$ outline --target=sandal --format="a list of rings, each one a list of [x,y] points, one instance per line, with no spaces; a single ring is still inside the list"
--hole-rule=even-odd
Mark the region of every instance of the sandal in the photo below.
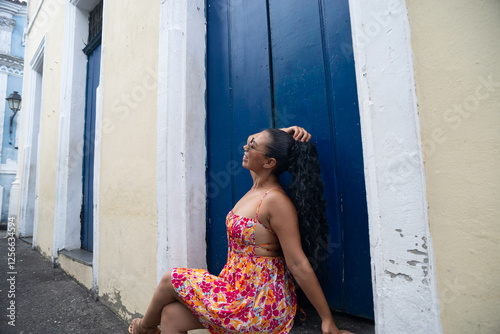
[[[161,330],[157,327],[148,329],[143,327],[141,324],[142,319],[137,318],[132,320],[131,324],[129,325],[128,332],[131,334],[160,334]],[[143,330],[146,332],[141,332],[141,330]]]

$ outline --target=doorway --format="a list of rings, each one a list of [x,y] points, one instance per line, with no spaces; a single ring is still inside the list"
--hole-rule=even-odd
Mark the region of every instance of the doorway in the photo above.
[[[348,50],[352,47],[348,1],[300,0],[209,0],[207,16],[207,143],[208,159],[207,182],[207,260],[210,271],[217,275],[225,263],[227,254],[227,242],[224,217],[236,202],[251,186],[251,176],[241,167],[242,147],[248,135],[270,127],[302,126],[312,133],[321,164],[329,227],[329,243],[324,246],[328,264],[328,278],[321,282],[331,308],[358,316],[373,319],[373,307],[368,230],[368,223],[359,115],[353,56]]]
[[[81,218],[82,223],[81,236],[81,248],[88,251],[93,251],[93,228],[94,190],[93,186],[94,180],[94,161],[95,139],[96,106],[97,94],[97,90],[100,80],[101,46],[102,22],[103,4],[101,0],[97,5],[89,14],[89,41],[83,52],[88,56],[87,71],[86,102],[85,111],[84,143],[83,152],[83,194]]]

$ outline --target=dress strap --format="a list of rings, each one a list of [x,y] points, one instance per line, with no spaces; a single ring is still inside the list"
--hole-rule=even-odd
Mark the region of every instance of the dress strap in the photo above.
[[[255,220],[257,221],[269,231],[274,234],[274,233],[270,228],[263,224],[258,220],[258,216],[260,208],[264,199],[270,191],[274,190],[275,189],[282,189],[275,187],[277,188],[272,188],[267,191],[266,192],[263,196],[259,203],[257,207],[256,212]]]

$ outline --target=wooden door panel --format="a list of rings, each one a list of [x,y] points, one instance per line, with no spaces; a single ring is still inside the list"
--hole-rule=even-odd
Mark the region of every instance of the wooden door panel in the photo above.
[[[322,25],[327,85],[329,91],[330,111],[334,126],[334,149],[336,153],[338,186],[341,199],[341,210],[340,214],[343,237],[344,266],[343,309],[352,314],[373,319],[373,304],[368,226],[368,220],[360,124],[356,80],[352,50],[351,26],[348,5],[348,1],[340,0],[331,1],[327,0],[319,0]]]
[[[328,106],[328,98],[325,79],[325,66],[318,2],[309,0],[271,0],[268,5],[270,13],[274,87],[274,99],[276,111],[276,127],[284,127],[297,124],[307,129],[313,136],[313,140],[318,150],[324,184],[324,193],[327,204],[327,217],[329,224],[330,243],[324,246],[324,251],[328,258],[329,269],[328,282],[322,282],[326,295],[338,298],[329,298],[331,305],[337,309],[342,309],[342,300],[337,297],[342,295],[342,288],[343,272],[338,269],[343,267],[342,233],[340,228],[339,209],[339,202],[336,178],[336,172],[333,148],[332,121]]]
[[[82,248],[89,251],[93,251],[93,191],[94,169],[94,155],[95,133],[96,101],[96,91],[99,84],[100,76],[100,65],[101,47],[99,44],[95,49],[88,57],[87,76],[86,108],[85,115],[84,146],[83,169],[83,192],[82,215]]]
[[[209,270],[217,275],[226,261],[227,241],[224,221],[227,213],[235,203],[251,187],[251,177],[241,166],[242,146],[248,135],[268,127],[303,126],[311,132],[319,153],[327,203],[327,216],[329,224],[330,242],[324,246],[328,259],[328,281],[322,283],[329,303],[333,308],[373,319],[368,229],[360,130],[348,5],[347,0],[257,0],[253,1],[233,0],[208,0],[207,90],[208,208],[207,235]]]
[[[209,268],[212,273],[218,274],[226,262],[227,243],[225,223],[225,217],[235,203],[251,187],[252,181],[250,175],[241,165],[243,153],[243,145],[250,134],[272,126],[271,90],[270,81],[266,0],[256,0],[250,1],[234,0],[229,1],[211,1],[208,6],[207,59],[208,72],[207,127],[208,173],[207,177],[208,207],[207,238]]]

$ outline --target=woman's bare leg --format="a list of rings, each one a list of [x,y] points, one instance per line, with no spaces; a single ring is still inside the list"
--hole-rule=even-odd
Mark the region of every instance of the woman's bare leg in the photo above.
[[[204,328],[200,322],[194,315],[185,305],[180,302],[174,302],[166,305],[163,309],[161,315],[161,334],[187,334],[187,330],[200,329]]]
[[[156,326],[160,323],[162,311],[165,305],[177,301],[178,294],[174,289],[172,283],[171,275],[171,271],[169,271],[165,274],[164,274],[157,287],[153,295],[152,299],[144,316],[143,321],[144,325],[152,326]]]
[[[143,318],[139,320],[134,319],[133,323],[131,325],[135,329],[134,333],[156,333],[157,326],[160,324],[162,311],[165,306],[166,305],[177,301],[178,295],[172,286],[171,271],[168,271],[161,279],[154,293],[151,301]]]

